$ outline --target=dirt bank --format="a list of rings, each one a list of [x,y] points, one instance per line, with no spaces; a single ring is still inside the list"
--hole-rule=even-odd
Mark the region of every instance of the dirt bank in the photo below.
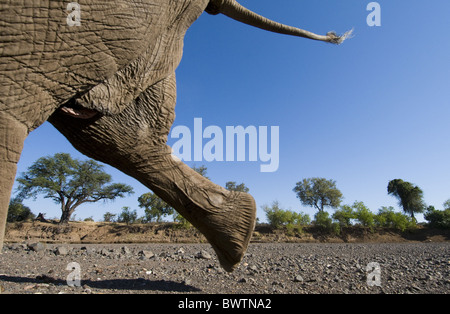
[[[95,244],[108,243],[207,243],[205,237],[194,228],[185,228],[173,223],[134,224],[130,225],[118,223],[92,222],[71,222],[67,225],[59,225],[54,222],[36,222],[12,223],[8,224],[5,239],[6,243],[34,242],[57,243],[91,243]],[[366,228],[354,227],[343,229],[340,235],[330,234],[313,227],[305,227],[302,233],[294,232],[290,233],[283,230],[274,230],[267,225],[257,225],[252,238],[252,243],[384,243],[419,242],[442,242],[450,240],[450,230],[439,230],[431,229],[420,226],[415,230],[403,232],[391,229],[380,229],[372,231]]]

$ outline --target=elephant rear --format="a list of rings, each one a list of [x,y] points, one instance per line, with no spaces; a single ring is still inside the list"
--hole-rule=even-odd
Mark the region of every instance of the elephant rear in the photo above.
[[[31,131],[44,122],[59,106],[78,94],[82,94],[101,82],[112,76],[120,69],[134,60],[145,47],[152,36],[156,36],[157,30],[149,25],[158,24],[159,17],[165,9],[165,5],[154,5],[164,0],[154,0],[152,4],[145,5],[123,0],[115,1],[105,1],[79,0],[81,21],[79,26],[70,26],[67,18],[71,12],[67,10],[67,3],[59,1],[31,1],[25,2],[0,0],[0,110],[15,117]]]

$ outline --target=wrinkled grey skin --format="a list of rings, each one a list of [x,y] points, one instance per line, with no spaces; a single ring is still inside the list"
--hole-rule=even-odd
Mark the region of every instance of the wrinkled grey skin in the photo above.
[[[271,31],[339,44],[345,37],[339,37],[332,33],[322,36],[272,22],[249,11],[232,0],[79,0],[81,11],[81,26],[67,26],[67,3],[60,1],[28,1],[25,5],[15,0],[0,0],[0,247],[2,246],[9,200],[23,143],[29,133],[48,119],[80,151],[90,157],[111,165],[140,181],[177,210],[204,234],[215,250],[222,266],[229,272],[236,268],[245,253],[254,227],[256,211],[255,202],[249,194],[228,191],[204,178],[173,156],[166,140],[175,116],[174,110],[176,99],[175,70],[181,60],[184,36],[187,29],[205,10],[212,14],[222,13],[241,22]]]

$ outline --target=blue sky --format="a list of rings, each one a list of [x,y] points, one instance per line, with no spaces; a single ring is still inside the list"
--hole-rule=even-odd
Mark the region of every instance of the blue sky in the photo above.
[[[335,180],[344,197],[344,205],[362,200],[374,213],[382,206],[393,206],[400,211],[397,201],[386,193],[388,181],[397,177],[422,187],[425,202],[440,209],[443,202],[450,198],[450,76],[450,43],[448,39],[450,3],[444,0],[428,1],[378,1],[381,8],[381,26],[369,27],[366,22],[368,1],[348,0],[297,1],[241,0],[241,4],[269,18],[321,34],[332,30],[342,33],[354,27],[354,37],[339,46],[271,33],[244,25],[221,15],[211,16],[205,13],[195,22],[186,35],[184,55],[177,72],[178,99],[174,126],[183,125],[193,129],[194,118],[202,118],[203,126],[216,125],[225,130],[226,126],[280,126],[279,169],[271,173],[260,173],[260,162],[187,162],[191,166],[206,165],[211,180],[223,186],[227,181],[245,182],[257,202],[260,221],[266,221],[260,206],[278,200],[282,207],[315,215],[315,209],[302,206],[292,190],[296,182],[309,177],[323,177]],[[50,124],[46,123],[28,136],[17,171],[22,173],[39,157],[66,151],[76,158],[84,158]],[[149,190],[130,177],[106,165],[105,170],[112,175],[115,182],[126,182],[134,187],[135,195],[109,203],[81,206],[75,213],[78,219],[92,216],[99,221],[107,210],[118,214],[124,205],[143,213],[138,207],[137,197]],[[34,213],[45,212],[48,218],[61,216],[59,206],[48,200],[24,201]],[[172,145],[177,139],[170,139]]]

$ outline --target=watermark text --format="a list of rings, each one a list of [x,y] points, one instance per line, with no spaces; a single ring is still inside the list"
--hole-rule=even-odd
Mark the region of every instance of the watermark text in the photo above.
[[[239,161],[261,162],[260,169],[261,172],[276,172],[279,166],[279,126],[270,126],[270,139],[269,137],[269,126],[226,126],[225,131],[219,126],[211,125],[204,128],[202,118],[195,118],[194,121],[193,133],[190,128],[182,125],[174,127],[170,135],[171,139],[178,139],[172,146],[173,154],[180,159],[184,161],[226,161],[228,162]]]

